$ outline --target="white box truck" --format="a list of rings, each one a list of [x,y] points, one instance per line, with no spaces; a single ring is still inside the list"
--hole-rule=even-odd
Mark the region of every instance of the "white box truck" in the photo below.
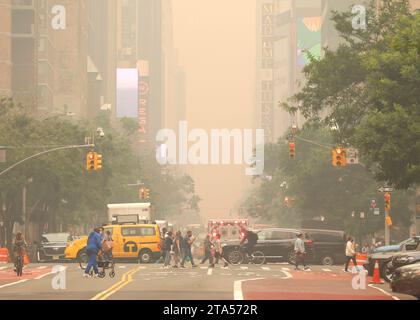
[[[152,212],[151,203],[121,203],[119,204],[108,204],[108,219],[111,224],[128,223],[152,223]]]

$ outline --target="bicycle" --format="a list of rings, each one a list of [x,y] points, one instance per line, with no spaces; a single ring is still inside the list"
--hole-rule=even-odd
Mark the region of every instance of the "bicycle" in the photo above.
[[[22,276],[23,272],[24,260],[23,256],[20,254],[19,254],[16,259],[15,269],[18,277]]]
[[[237,265],[241,264],[245,261],[249,262],[255,265],[261,265],[265,263],[266,259],[265,254],[261,251],[256,250],[251,253],[251,255],[250,255],[246,252],[242,246],[238,246],[237,248],[232,251],[228,254],[228,261],[233,265]]]

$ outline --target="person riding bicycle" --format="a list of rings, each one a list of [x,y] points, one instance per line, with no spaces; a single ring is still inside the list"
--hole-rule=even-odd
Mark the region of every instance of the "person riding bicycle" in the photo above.
[[[13,252],[14,260],[15,272],[17,268],[18,258],[19,256],[22,257],[22,262],[23,264],[23,259],[26,253],[26,249],[27,245],[25,241],[21,232],[18,232],[16,235],[15,240],[13,246]]]
[[[245,251],[248,255],[249,256],[251,256],[253,249],[257,243],[258,239],[258,235],[255,232],[248,230],[243,226],[240,229],[240,233],[242,237],[240,244],[240,246],[243,246]],[[244,246],[245,241],[247,241],[247,242]]]

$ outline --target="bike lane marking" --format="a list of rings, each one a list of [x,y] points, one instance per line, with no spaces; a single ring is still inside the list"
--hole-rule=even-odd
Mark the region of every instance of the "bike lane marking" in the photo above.
[[[392,297],[395,300],[400,300],[399,298],[389,293],[381,288],[379,288],[373,285],[374,284],[369,284],[368,286],[372,288],[376,289],[380,291],[388,296]]]
[[[256,278],[252,279],[238,280],[234,282],[234,300],[244,300],[244,297],[242,289],[242,283],[244,282],[251,281],[262,280],[265,278]]]
[[[16,282],[8,283],[0,286],[0,289],[14,285],[22,283],[27,281],[30,279],[24,279],[20,280]]]

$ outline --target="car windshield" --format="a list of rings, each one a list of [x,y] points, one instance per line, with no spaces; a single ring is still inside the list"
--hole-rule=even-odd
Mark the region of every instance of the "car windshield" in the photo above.
[[[56,233],[52,234],[46,234],[42,235],[41,242],[45,243],[66,242],[71,241],[71,237],[69,234],[65,233]]]

